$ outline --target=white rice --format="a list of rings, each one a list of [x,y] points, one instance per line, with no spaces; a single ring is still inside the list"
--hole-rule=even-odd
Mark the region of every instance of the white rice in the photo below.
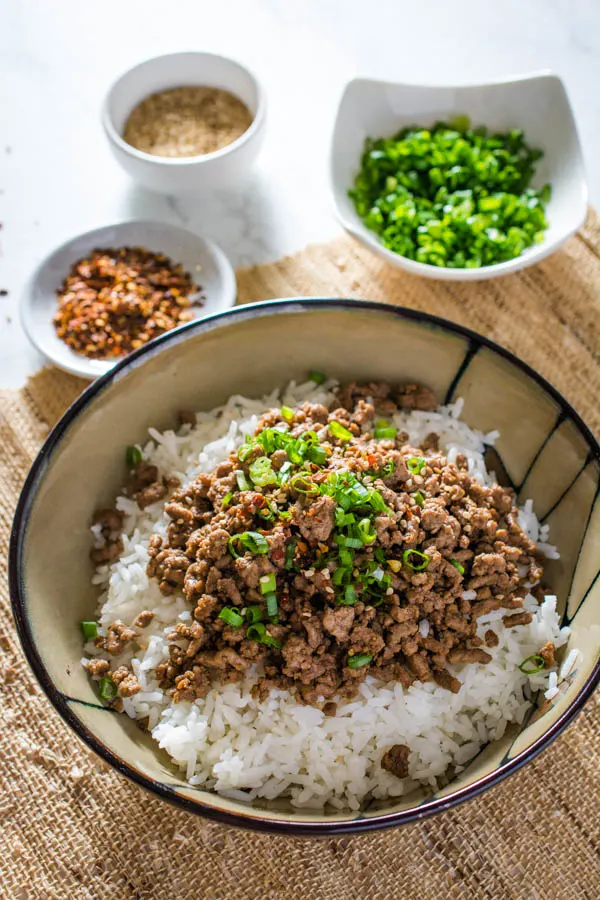
[[[478,619],[480,637],[492,624],[500,642],[490,652],[494,659],[486,666],[448,666],[463,685],[456,695],[433,684],[416,683],[405,691],[399,683],[383,684],[369,676],[356,699],[339,704],[336,717],[328,717],[316,708],[299,704],[289,692],[276,691],[260,704],[250,696],[257,672],[240,684],[216,685],[202,701],[173,703],[157,684],[154,668],[169,657],[166,636],[177,622],[189,621],[192,612],[183,595],[163,597],[156,582],[146,576],[148,539],[154,533],[165,534],[169,521],[160,502],[141,511],[135,502],[120,495],[116,505],[124,514],[124,549],[118,561],[98,568],[92,581],[102,588],[98,612],[101,634],[116,618],[130,624],[139,612],[150,608],[156,617],[140,634],[139,643],[114,661],[114,666],[130,663],[143,690],[123,702],[125,713],[133,718],[148,718],[148,727],[159,746],[167,752],[191,784],[208,787],[241,801],[288,796],[295,807],[358,809],[367,797],[384,798],[402,795],[420,783],[435,787],[450,767],[463,768],[487,742],[500,738],[510,722],[522,723],[536,691],[544,691],[549,700],[559,692],[556,668],[526,677],[517,666],[549,640],[561,647],[568,639],[569,629],[560,627],[553,595],[539,605],[531,595],[524,602],[533,615],[531,625],[509,630],[502,625],[502,610]],[[330,401],[333,381],[318,388],[311,382],[295,385],[256,401],[234,395],[223,408],[197,415],[197,425],[182,427],[178,432],[149,430],[150,440],[139,449],[164,474],[175,475],[185,484],[202,472],[210,472],[255,429],[260,415],[271,406]],[[461,401],[433,412],[398,413],[395,423],[416,444],[434,430],[451,462],[460,453],[467,457],[469,473],[487,485],[495,482],[484,461],[485,446],[497,439],[497,433],[481,434],[460,421]],[[410,746],[410,777],[400,781],[379,766],[383,752],[397,742]],[[519,523],[550,557],[558,555],[548,542],[548,528],[539,524],[529,500],[520,511]],[[565,678],[577,659],[577,651],[571,651],[562,665],[560,679]],[[426,618],[419,623],[421,633],[427,635],[430,625]],[[85,647],[88,657],[97,652],[92,643]],[[96,543],[101,539],[97,528],[92,529]],[[473,591],[464,591],[464,598],[474,599]]]

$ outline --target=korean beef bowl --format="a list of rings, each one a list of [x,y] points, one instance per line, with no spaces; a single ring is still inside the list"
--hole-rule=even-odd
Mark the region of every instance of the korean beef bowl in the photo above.
[[[251,828],[300,834],[358,831],[402,823],[451,807],[501,780],[536,755],[572,720],[598,683],[600,635],[599,447],[575,412],[546,381],[507,352],[474,333],[425,314],[367,302],[330,299],[271,301],[213,316],[166,335],[128,358],[84,392],[54,429],[31,470],[15,516],[9,572],[14,612],[28,660],[54,706],[79,736],[122,774],[174,804],[207,817]]]

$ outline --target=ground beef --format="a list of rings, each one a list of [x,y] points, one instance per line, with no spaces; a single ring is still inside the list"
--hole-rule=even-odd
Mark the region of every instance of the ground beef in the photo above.
[[[498,608],[513,611],[502,618],[507,628],[529,624],[532,615],[522,609],[523,597],[540,582],[543,570],[535,546],[520,528],[511,490],[484,486],[469,475],[466,459],[459,456],[452,465],[439,450],[438,435],[428,434],[420,448],[409,445],[405,434],[374,440],[373,418],[392,414],[397,408],[430,410],[438,405],[430,389],[412,383],[394,388],[387,383],[349,384],[340,388],[331,408],[307,402],[284,414],[275,408],[260,418],[255,438],[240,453],[234,452],[211,473],[203,473],[184,488],[175,488],[144,460],[132,469],[128,492],[143,507],[162,498],[170,522],[166,535],[154,535],[149,542],[148,574],[166,595],[183,595],[193,613],[189,623],[179,623],[169,637],[169,658],[157,667],[159,682],[178,701],[204,697],[214,681],[240,681],[257,662],[265,668],[253,691],[262,700],[274,689],[294,690],[301,701],[333,710],[337,698],[354,696],[367,675],[408,686],[416,680],[432,682],[455,694],[462,684],[451,666],[488,664],[499,638],[491,627],[481,639],[477,634],[477,619]],[[96,643],[109,655],[118,655],[152,619],[151,611],[142,611],[131,627],[114,622]],[[106,555],[120,538],[120,515],[104,510],[98,517]],[[386,753],[384,769],[403,771],[408,763],[399,744]],[[271,475],[262,486],[250,477],[256,463]],[[119,695],[137,688],[125,675],[119,683]],[[97,674],[106,673],[109,662],[97,661]],[[268,611],[275,601],[276,616]]]
[[[408,777],[409,771],[409,767],[408,762],[410,754],[410,750],[408,746],[403,744],[396,744],[391,747],[383,756],[381,760],[381,767],[392,774],[401,779]]]
[[[555,652],[556,648],[553,642],[547,642],[539,651],[539,655],[544,661],[544,667],[547,669],[551,668],[555,663]]]

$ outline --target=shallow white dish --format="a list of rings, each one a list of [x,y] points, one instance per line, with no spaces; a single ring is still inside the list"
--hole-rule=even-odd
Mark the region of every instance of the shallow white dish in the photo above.
[[[204,299],[204,305],[192,307],[195,319],[223,311],[234,305],[237,291],[234,270],[222,250],[211,241],[176,225],[147,221],[129,221],[92,230],[67,241],[45,258],[34,272],[25,288],[21,303],[21,321],[26,334],[37,349],[61,369],[86,378],[93,379],[109,371],[119,359],[103,360],[90,359],[71,350],[56,334],[52,319],[57,307],[57,291],[74,263],[97,248],[116,248],[126,246],[141,246],[151,251],[164,253],[175,263],[180,263],[201,289]]]
[[[449,87],[419,86],[358,78],[348,83],[341,99],[335,124],[330,160],[330,176],[337,215],[344,229],[393,265],[425,277],[448,280],[481,280],[514,272],[539,261],[554,251],[582,225],[586,214],[588,194],[580,143],[572,110],[563,84],[559,77],[547,71],[484,84]],[[552,197],[547,209],[549,226],[543,242],[532,247],[515,259],[479,269],[451,269],[424,264],[401,256],[385,248],[359,218],[348,195],[359,167],[365,139],[392,135],[405,126],[416,124],[426,127],[459,115],[468,115],[474,125],[484,125],[495,130],[523,129],[528,143],[543,150],[544,155],[537,165],[533,186],[540,187],[549,182],[552,187]]]
[[[113,154],[125,171],[135,180],[147,188],[167,194],[177,194],[191,191],[229,188],[242,182],[259,151],[263,140],[266,108],[264,92],[254,75],[238,62],[222,56],[200,52],[184,52],[165,55],[149,59],[125,72],[110,88],[103,107],[102,123]],[[180,158],[166,158],[140,151],[123,140],[122,134],[130,113],[144,98],[153,93],[172,88],[195,85],[214,87],[229,91],[245,103],[253,117],[251,125],[237,140],[217,151],[199,156]]]

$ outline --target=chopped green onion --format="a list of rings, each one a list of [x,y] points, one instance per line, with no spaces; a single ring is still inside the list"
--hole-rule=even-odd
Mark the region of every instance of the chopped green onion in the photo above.
[[[275,592],[270,592],[265,594],[264,598],[265,600],[267,613],[270,618],[273,618],[277,616],[278,610],[277,598]]]
[[[298,473],[292,477],[290,481],[290,485],[296,492],[310,496],[314,496],[320,493],[318,485],[317,485],[301,473]]]
[[[353,563],[354,557],[351,551],[343,547],[340,547],[339,554],[339,560],[341,565],[347,567],[352,567]]]
[[[363,518],[358,524],[357,528],[359,536],[363,544],[371,544],[377,539],[377,535],[369,518]]]
[[[96,638],[98,633],[97,623],[94,621],[82,621],[80,624],[83,635],[86,641],[92,640]]]
[[[270,522],[275,520],[275,515],[272,509],[268,506],[257,511],[257,515],[265,520]]]
[[[235,558],[239,558],[242,554],[237,551],[237,545],[240,545],[244,551],[248,551],[255,555],[260,555],[268,553],[269,547],[268,543],[264,536],[258,532],[252,531],[248,531],[243,533],[234,535],[229,539],[228,548],[231,555]]]
[[[411,474],[418,475],[426,465],[426,460],[422,457],[412,457],[407,460],[407,467]]]
[[[344,594],[344,605],[354,605],[357,600],[356,591],[353,585],[351,584],[346,586]]]
[[[419,507],[423,507],[424,505],[425,499],[424,495],[421,491],[417,491],[414,495],[413,493],[413,498],[415,502]]]
[[[247,438],[245,443],[240,446],[237,453],[238,458],[240,462],[244,462],[252,452],[254,448],[254,445],[251,438]]]
[[[281,414],[284,419],[289,422],[293,421],[294,415],[294,410],[288,406],[281,406]]]
[[[309,379],[315,383],[315,384],[320,385],[324,383],[326,379],[325,374],[319,371],[309,371]]]
[[[465,568],[459,561],[455,559],[451,559],[450,562],[459,572],[460,574],[464,574],[465,572]]]
[[[263,611],[261,607],[257,605],[253,605],[246,608],[245,612],[245,616],[246,620],[249,624],[253,624],[261,621],[263,617]]]
[[[395,439],[397,434],[397,427],[387,426],[385,427],[376,427],[374,431],[374,439]]]
[[[117,686],[111,678],[107,677],[102,677],[99,684],[100,695],[103,699],[110,700],[114,699],[117,696],[118,690]]]
[[[132,469],[142,461],[142,454],[139,448],[135,445],[127,446],[125,455],[126,459],[126,464],[129,469]]]
[[[229,492],[223,497],[222,502],[222,507],[225,509],[229,506],[233,498],[233,492]]]
[[[252,485],[248,480],[245,474],[242,470],[237,470],[235,474],[238,487],[239,491],[246,491],[252,489]]]
[[[251,640],[254,640],[260,643],[280,649],[282,644],[268,633],[264,624],[260,623],[256,623],[249,627],[246,632],[246,637]]]
[[[229,625],[236,628],[242,625],[244,621],[244,619],[242,615],[234,609],[225,606],[219,613],[219,618],[225,621]]]
[[[340,545],[349,548],[356,549],[360,549],[363,545],[363,540],[359,538],[348,537],[343,535],[335,536],[334,540]]]
[[[353,669],[357,669],[369,664],[372,661],[373,657],[371,654],[356,654],[352,656],[348,656],[347,663],[348,668]]]
[[[270,485],[277,484],[277,477],[272,467],[271,462],[267,457],[259,457],[250,464],[249,469],[249,474],[252,481],[256,486],[263,487]]]
[[[526,675],[533,675],[545,668],[545,660],[540,654],[533,654],[522,661],[518,668]],[[532,666],[527,666],[528,663],[532,663]]]
[[[403,561],[406,566],[414,571],[422,571],[427,568],[431,558],[426,554],[416,550],[409,550],[404,550],[403,557]],[[410,560],[415,558],[420,561],[416,564]]]
[[[337,421],[329,422],[328,430],[333,437],[344,442],[351,441],[353,435],[347,428]]]
[[[288,571],[293,565],[294,561],[297,542],[296,540],[292,540],[288,544],[286,548],[285,561],[285,567]]]
[[[336,568],[331,577],[332,583],[336,586],[341,586],[347,581],[350,576],[352,572],[351,568],[341,565]]]
[[[306,455],[309,460],[319,466],[324,465],[327,461],[327,454],[326,450],[322,447],[318,446],[311,446],[308,450]]]
[[[259,580],[261,594],[265,595],[276,590],[276,578],[274,573],[270,573],[267,575],[261,576]]]

